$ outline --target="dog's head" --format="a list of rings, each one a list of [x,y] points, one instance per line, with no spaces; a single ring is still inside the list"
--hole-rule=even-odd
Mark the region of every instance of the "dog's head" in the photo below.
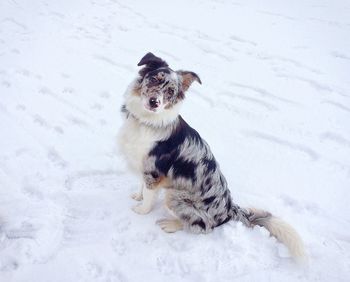
[[[151,122],[155,120],[161,121],[164,117],[163,124],[168,122],[174,116],[175,119],[178,114],[178,106],[185,96],[185,93],[189,88],[193,81],[202,82],[196,73],[188,71],[173,71],[164,60],[151,53],[147,53],[138,64],[138,66],[144,66],[139,72],[139,76],[135,83],[131,98],[126,105],[131,112],[138,117],[143,119],[145,118]]]

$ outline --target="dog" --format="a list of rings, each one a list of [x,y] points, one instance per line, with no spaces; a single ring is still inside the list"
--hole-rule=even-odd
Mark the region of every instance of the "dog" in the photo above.
[[[246,209],[241,207],[233,202],[227,182],[220,170],[219,166],[208,145],[201,137],[198,132],[189,126],[179,113],[180,108],[185,98],[186,92],[194,81],[201,83],[199,76],[195,72],[181,70],[175,71],[170,68],[167,62],[151,53],[147,53],[137,65],[141,67],[136,78],[130,85],[125,94],[125,101],[121,108],[124,119],[124,123],[120,130],[118,138],[120,147],[131,169],[140,177],[141,184],[141,191],[131,195],[134,199],[143,202],[132,209],[139,214],[146,214],[150,212],[161,187],[165,189],[165,207],[172,213],[173,218],[157,220],[157,224],[166,232],[175,232],[182,229],[195,233],[207,233],[231,220],[242,222],[247,227],[261,226],[267,229],[270,234],[286,245],[293,257],[298,258],[305,258],[302,240],[296,231],[288,224],[266,211],[252,208]]]

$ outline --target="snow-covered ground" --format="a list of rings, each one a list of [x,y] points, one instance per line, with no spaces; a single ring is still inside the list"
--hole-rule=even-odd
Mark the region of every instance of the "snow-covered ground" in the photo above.
[[[350,281],[350,2],[338,0],[273,1],[217,0],[170,1],[102,0],[51,1],[47,0],[0,0],[0,282],[98,281]],[[160,199],[152,214],[141,216],[130,211],[135,202],[128,195],[139,188],[137,180],[127,169],[116,149],[116,135],[121,124],[119,110],[126,87],[136,74],[138,61],[148,50],[165,59],[173,69],[193,70],[200,75],[203,85],[193,84],[182,111],[184,117],[209,143],[226,176],[235,201],[241,205],[264,208],[290,222],[304,239],[309,258],[308,268],[295,265],[285,248],[260,228],[250,230],[231,221],[208,235],[195,235],[182,232],[166,235],[153,223],[167,214]]]

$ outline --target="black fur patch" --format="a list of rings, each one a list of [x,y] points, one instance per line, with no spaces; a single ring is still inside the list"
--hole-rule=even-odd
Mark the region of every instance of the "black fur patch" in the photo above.
[[[193,201],[189,199],[184,199],[183,201],[187,204],[191,206],[193,206]]]
[[[150,71],[158,69],[162,67],[168,67],[168,65],[165,61],[160,58],[155,56],[153,53],[149,52],[142,58],[138,64],[138,66],[140,66],[147,65],[139,71],[139,75],[140,74],[142,78]]]
[[[171,166],[172,159],[174,155],[179,155],[174,151],[169,153],[160,155],[160,157],[156,159],[155,165],[156,167],[162,174],[167,175],[168,172]]]
[[[171,70],[169,68],[165,68],[161,67],[162,68],[158,68],[149,72],[148,72],[146,76],[148,77],[152,76],[156,76],[159,72],[163,72],[169,74],[171,73]]]
[[[177,96],[178,100],[182,100],[186,97],[185,96],[184,92],[180,89]]]
[[[211,178],[209,176],[203,183],[202,181],[201,188],[201,195],[203,196],[208,192],[210,191],[213,186],[211,182]]]
[[[203,201],[204,204],[207,205],[211,204],[216,198],[216,196],[210,196],[212,197],[205,198]]]
[[[164,84],[163,86],[162,84],[162,88],[166,87],[170,82],[171,81],[166,81]]]
[[[206,228],[206,226],[203,220],[201,219],[199,219],[195,221],[192,223],[192,226],[198,225],[200,227],[205,230]]]
[[[195,180],[196,176],[195,175],[195,170],[197,166],[197,164],[193,162],[184,160],[185,159],[179,158],[178,159],[174,161],[172,165],[174,177],[182,177],[191,179]]]
[[[224,220],[220,219],[218,221],[218,217],[216,220],[215,218],[213,219],[217,221],[217,223],[215,227],[217,227],[226,223],[232,219],[231,216],[227,216]]]
[[[220,182],[222,187],[227,187],[227,184],[226,180],[222,174],[220,174]]]
[[[238,211],[236,207],[232,207],[232,209],[231,209],[235,216],[239,215],[238,214]]]
[[[211,185],[211,179],[209,176],[205,181],[205,185],[207,186]]]
[[[232,202],[231,198],[227,198],[225,208],[226,206],[226,208],[229,212],[232,208]]]
[[[156,157],[156,167],[162,174],[166,175],[172,166],[174,170],[174,176],[180,176],[188,178],[195,179],[195,172],[196,164],[192,162],[188,162],[179,157],[180,152],[180,148],[186,139],[190,142],[196,142],[203,145],[200,135],[183,120],[181,116],[179,116],[178,124],[171,135],[167,140],[157,142],[148,155]]]
[[[188,222],[189,221],[191,217],[189,215],[183,214],[182,213],[181,218],[182,220]]]
[[[213,172],[215,171],[217,166],[216,163],[215,159],[210,159],[204,158],[206,159],[202,159],[202,162],[205,166],[208,174]]]

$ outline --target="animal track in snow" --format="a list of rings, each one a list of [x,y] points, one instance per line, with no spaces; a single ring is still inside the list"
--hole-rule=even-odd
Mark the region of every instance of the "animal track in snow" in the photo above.
[[[101,265],[98,264],[94,262],[90,262],[86,264],[86,267],[87,271],[91,277],[92,276],[95,280],[96,279],[102,276],[102,270],[103,272]]]
[[[35,123],[39,125],[44,128],[49,129],[50,129],[50,127],[47,122],[44,118],[37,114],[32,116],[33,118],[34,123]]]
[[[69,79],[70,77],[70,75],[66,73],[61,73],[61,77],[65,79]]]
[[[282,139],[272,135],[261,132],[249,130],[245,130],[241,132],[246,136],[249,137],[257,138],[263,140],[264,140],[272,144],[276,144],[282,147],[284,147],[292,150],[293,151],[303,153],[304,155],[308,156],[310,160],[315,161],[319,159],[319,155],[313,150],[307,146],[302,144],[291,142],[287,140]]]
[[[277,13],[263,10],[259,10],[256,12],[270,16],[277,17],[288,20],[293,21],[297,20],[297,18],[291,16],[280,14],[282,13]]]
[[[112,59],[109,58],[103,55],[96,54],[92,56],[92,57],[97,60],[108,64],[113,66],[127,71],[128,72],[133,72],[135,71],[134,68],[129,65],[123,64],[119,62],[118,63]]]
[[[22,104],[17,104],[16,109],[20,111],[25,111],[26,110],[26,106]]]
[[[45,86],[43,86],[39,88],[38,92],[44,95],[47,95],[51,97],[58,102],[59,102],[64,105],[68,106],[72,109],[79,113],[84,115],[85,116],[90,116],[85,112],[87,111],[83,110],[75,104],[66,99],[63,98],[59,95],[55,93],[49,88]],[[76,123],[79,123],[79,119],[75,120],[75,117],[71,117],[67,119],[69,119],[73,124],[76,120]]]
[[[68,87],[64,87],[64,90],[63,88],[62,93],[72,94],[74,92],[74,88],[70,87],[66,86]]]
[[[51,14],[49,15],[51,15],[60,19],[64,19],[65,17],[65,15],[61,13],[53,11],[49,13]]]
[[[26,77],[30,77],[31,76],[31,72],[29,70],[25,69],[20,69],[16,71],[16,73]]]
[[[16,27],[20,27],[19,28],[26,31],[28,29],[26,25],[21,23],[13,18],[11,17],[7,17],[3,19],[0,23],[1,24],[5,23],[9,23]]]
[[[11,240],[16,239],[24,238],[27,239],[34,239],[37,232],[37,229],[33,227],[30,223],[24,222],[22,222],[21,226],[17,228],[5,230],[5,234],[7,238]]]
[[[20,54],[20,51],[18,49],[14,48],[12,50],[11,48],[11,53],[19,55],[17,54]]]
[[[103,99],[109,99],[110,97],[110,93],[109,93],[105,91],[103,92],[102,92],[98,95]]]
[[[311,87],[318,91],[331,92],[335,91],[332,88],[332,87],[324,83],[317,81],[313,79],[305,78],[307,77],[302,77],[297,75],[287,74],[280,74],[282,73],[276,75],[279,77],[281,77],[291,79],[302,82],[307,84]]]
[[[331,54],[333,57],[345,60],[350,60],[350,56],[344,53],[337,51],[332,51]]]
[[[118,177],[124,172],[115,170],[94,170],[90,171],[85,171],[77,173],[68,177],[65,182],[65,186],[67,190],[86,189],[102,189],[106,188],[111,189],[116,189],[116,177]]]
[[[344,105],[337,102],[326,100],[321,103],[326,104],[327,104],[337,108],[341,110],[342,111],[346,111],[344,112],[350,113],[350,108],[346,106],[344,106]]]
[[[119,256],[123,256],[127,251],[129,246],[126,245],[125,240],[122,240],[122,239],[119,234],[118,236],[117,236],[111,240],[111,244],[113,251],[119,255]],[[126,240],[128,240],[127,237]]]
[[[54,129],[56,133],[63,134],[64,134],[64,129],[63,131],[62,127],[58,126],[54,126],[54,128],[52,129]]]
[[[331,132],[324,132],[326,133],[322,133],[320,136],[321,141],[331,141],[343,147],[350,149],[350,140],[337,133]]]
[[[176,274],[183,278],[190,274],[191,273],[191,269],[188,263],[184,262],[184,260],[176,257],[176,256],[171,253],[163,253],[156,258],[156,265],[158,269],[159,272],[164,274],[165,275],[171,275]]]
[[[324,213],[319,206],[314,203],[310,202],[301,202],[301,201],[291,197],[287,195],[282,195],[278,198],[283,202],[283,205],[292,209],[296,212],[300,212],[300,211],[304,210],[313,214],[314,215],[324,215]]]
[[[11,83],[9,81],[5,80],[3,80],[1,84],[3,84],[1,85],[7,88],[10,88],[11,87]]]
[[[90,128],[90,127],[86,120],[83,119],[79,117],[70,115],[66,117],[69,122],[73,125],[75,125],[81,128]]]
[[[257,87],[240,83],[232,82],[228,82],[228,84],[235,87],[240,88],[246,89],[255,93],[258,93],[260,96],[275,100],[281,102],[293,105],[298,105],[298,103],[294,101],[284,98],[282,98],[273,94],[266,90],[259,87]]]
[[[271,61],[269,62],[274,63],[280,63],[289,64],[300,69],[309,71],[310,72],[317,74],[323,74],[323,72],[318,69],[309,66],[297,60],[286,57],[269,55],[262,55],[258,57],[259,59]],[[280,74],[278,71],[277,74]]]
[[[332,26],[345,29],[349,30],[348,29],[350,28],[350,24],[348,23],[342,23],[338,21],[332,20],[327,20],[320,18],[313,17],[309,17],[308,20],[315,22],[324,24],[328,26]]]
[[[10,271],[14,271],[18,269],[19,265],[18,261],[12,257],[10,256],[5,256],[0,259],[0,271],[6,271],[4,272]]]
[[[32,198],[39,200],[43,200],[44,197],[42,192],[40,191],[41,190],[32,186],[26,185],[22,188],[23,193],[26,195],[27,195]]]
[[[121,218],[123,219],[120,219],[115,223],[116,229],[118,233],[123,233],[129,229],[131,223],[130,219],[126,218]]]
[[[257,43],[251,40],[249,40],[233,35],[232,34],[229,38],[229,39],[234,41],[237,42],[250,45],[253,46],[257,46]]]
[[[91,109],[98,110],[96,111],[101,111],[104,107],[104,106],[98,103],[94,103],[91,107]]]
[[[167,255],[164,255],[157,257],[157,262],[156,260],[157,267],[159,272],[164,274],[169,275],[174,273],[174,258],[169,254],[165,254]]]
[[[233,100],[235,99],[239,99],[248,103],[259,107],[269,111],[277,111],[278,109],[277,107],[270,103],[263,101],[265,100],[259,99],[237,94],[230,92],[219,92],[216,94],[227,97]]]
[[[63,159],[55,149],[56,148],[50,148],[47,153],[47,156],[49,160],[57,166],[63,169],[63,168],[67,167],[68,163]]]

